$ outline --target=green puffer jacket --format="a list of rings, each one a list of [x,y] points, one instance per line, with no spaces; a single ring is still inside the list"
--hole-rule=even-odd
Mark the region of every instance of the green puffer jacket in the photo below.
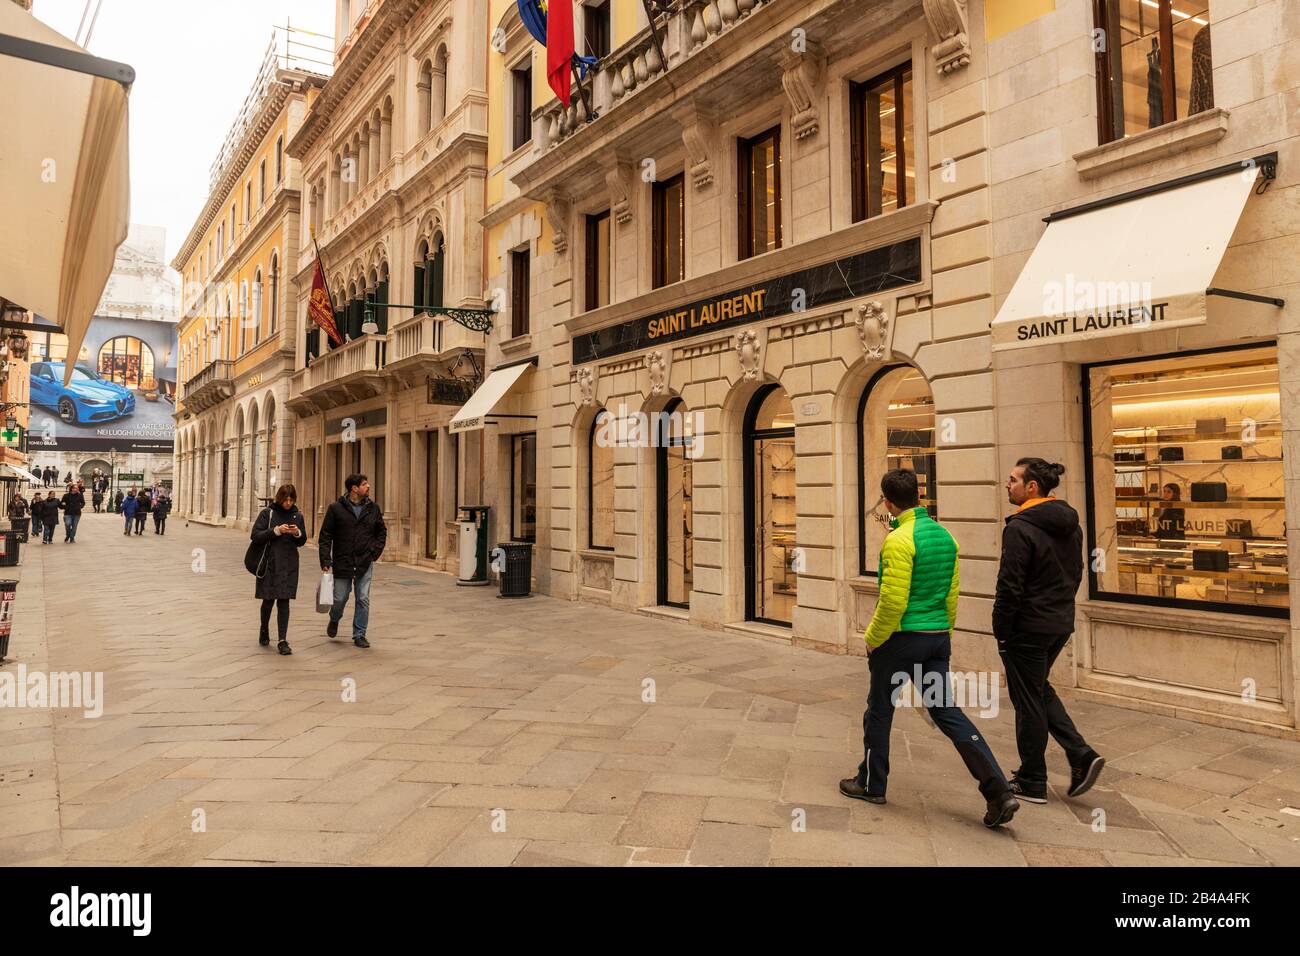
[[[880,593],[872,619],[865,633],[866,644],[872,649],[878,648],[897,631],[949,631],[955,623],[959,585],[958,548],[953,536],[927,513],[926,508],[918,507],[902,514],[891,523],[892,528],[882,546],[879,565]]]

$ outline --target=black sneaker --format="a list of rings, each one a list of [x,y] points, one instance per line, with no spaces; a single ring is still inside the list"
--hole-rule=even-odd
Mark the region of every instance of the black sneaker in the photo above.
[[[1095,783],[1105,764],[1105,760],[1094,752],[1083,764],[1071,769],[1071,785],[1067,792],[1067,797],[1077,797],[1088,791]]]
[[[331,638],[336,637],[338,629],[338,622],[333,620],[329,620],[327,626],[327,636]]]
[[[1014,797],[1021,801],[1037,804],[1047,804],[1047,789],[1045,784],[1034,786],[1022,781],[1014,774],[1009,783],[1009,788]]]
[[[259,645],[264,647],[269,645],[270,642],[269,637],[269,631],[263,627],[259,634]]]
[[[987,801],[987,811],[983,819],[984,826],[991,828],[996,828],[1010,822],[1021,805],[1013,793],[1009,791],[996,798]]]
[[[280,640],[278,643],[278,651],[280,655],[287,656],[293,654],[289,643],[285,640]]]
[[[368,648],[371,646],[364,636],[360,637],[354,638],[353,642],[356,647],[361,648]]]
[[[873,804],[883,805],[887,802],[884,794],[874,794],[868,793],[863,785],[854,778],[845,778],[839,782],[839,789],[842,794],[852,798],[864,800]]]

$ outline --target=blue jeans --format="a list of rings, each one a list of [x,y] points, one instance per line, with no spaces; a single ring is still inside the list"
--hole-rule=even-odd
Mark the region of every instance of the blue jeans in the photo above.
[[[42,523],[43,533],[43,543],[51,543],[53,540],[55,525]]]
[[[334,577],[333,605],[329,613],[330,621],[336,623],[340,620],[347,603],[350,590],[355,589],[356,595],[356,605],[354,611],[352,635],[354,640],[365,637],[368,623],[370,600],[370,592],[375,564],[371,563],[361,575],[355,578]]]
[[[864,715],[864,757],[856,778],[871,795],[885,796],[889,769],[889,739],[895,707],[894,693],[914,678],[919,665],[924,692],[927,686],[943,687],[941,700],[926,703],[926,709],[936,725],[953,743],[986,800],[995,798],[1008,790],[1008,783],[986,741],[962,711],[952,704],[949,665],[951,642],[950,633],[896,632],[869,656],[870,685],[867,710]]]
[[[81,515],[79,514],[64,514],[65,533],[69,541],[75,541],[77,528]]]

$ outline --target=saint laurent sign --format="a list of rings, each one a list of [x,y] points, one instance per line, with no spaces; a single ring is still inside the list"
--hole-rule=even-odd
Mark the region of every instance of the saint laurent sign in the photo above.
[[[919,282],[921,278],[921,250],[919,238],[914,238],[818,265],[715,296],[661,310],[625,322],[573,337],[572,361],[576,365],[718,330],[802,311]]]
[[[1085,314],[1042,319],[1017,325],[1016,336],[1018,341],[1065,336],[1081,336],[1088,333],[1103,332],[1128,327],[1143,329],[1165,320],[1168,301],[1144,306],[1123,307]]]

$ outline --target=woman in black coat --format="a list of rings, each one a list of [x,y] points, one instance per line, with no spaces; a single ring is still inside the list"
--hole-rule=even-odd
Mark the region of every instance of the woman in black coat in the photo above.
[[[272,506],[263,510],[256,520],[251,535],[252,542],[266,546],[254,595],[262,601],[259,645],[269,645],[269,623],[272,605],[277,606],[278,648],[280,655],[292,654],[287,636],[290,609],[289,601],[296,598],[299,573],[299,550],[307,541],[303,516],[296,506],[296,488],[291,484],[284,484],[278,489]]]

